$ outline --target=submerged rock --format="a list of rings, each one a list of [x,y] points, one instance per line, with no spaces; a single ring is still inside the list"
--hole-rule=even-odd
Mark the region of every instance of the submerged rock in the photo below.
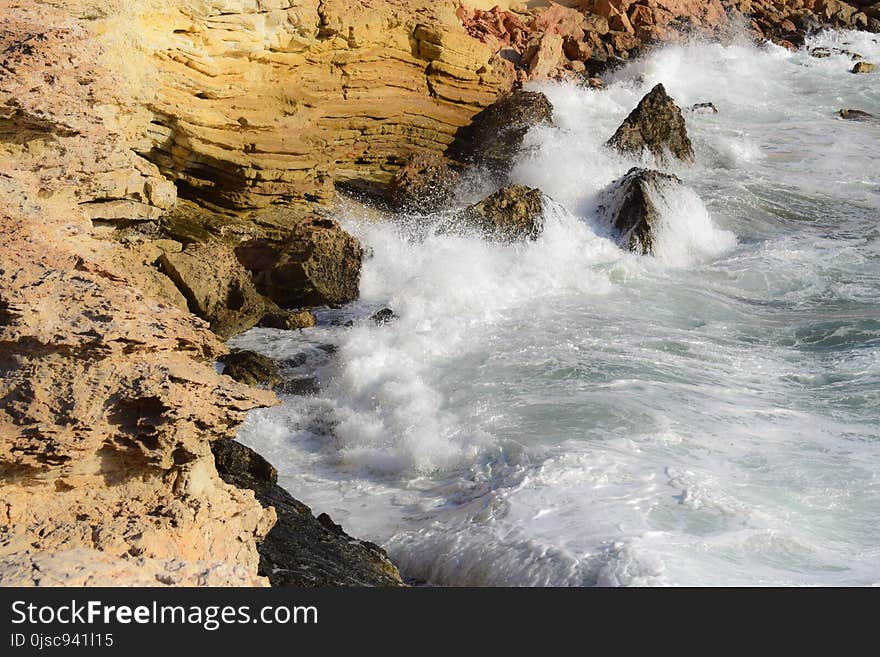
[[[400,170],[398,170],[389,186],[388,195],[389,203],[394,210],[417,212],[425,214],[438,211],[448,204],[460,177],[459,173],[451,167],[449,160],[440,155],[432,153],[419,153],[411,156]]]
[[[662,84],[657,84],[641,101],[625,120],[606,144],[625,154],[640,155],[644,150],[648,150],[661,162],[666,162],[668,152],[677,159],[687,162],[692,162],[694,158],[693,148],[687,133],[685,122],[680,109],[667,94]]]
[[[234,251],[244,267],[251,271],[257,290],[283,308],[296,308],[349,303],[357,298],[362,254],[362,248],[354,237],[342,229],[336,221],[320,218],[313,218],[295,222],[284,239],[259,238],[247,241],[238,246]]]
[[[536,239],[542,231],[544,222],[543,209],[544,195],[540,190],[520,185],[510,185],[497,191],[482,201],[467,208],[457,219],[459,223],[481,230],[488,238],[507,242],[525,239]]]
[[[839,114],[843,119],[861,121],[869,120],[875,118],[874,115],[864,111],[855,109],[840,109]]]
[[[219,359],[225,366],[223,373],[239,382],[256,387],[271,389],[284,381],[281,375],[278,363],[274,360],[261,354],[247,350],[237,350]]]
[[[266,576],[273,586],[402,586],[403,582],[397,569],[388,559],[384,550],[372,543],[352,538],[325,514],[315,517],[310,508],[293,497],[277,483],[277,470],[255,451],[234,440],[224,439],[215,441],[211,445],[218,472],[225,482],[240,488],[253,490],[259,502],[266,507],[273,506],[277,516],[277,522],[258,546],[260,558],[259,573]]]
[[[159,268],[171,279],[187,301],[190,311],[209,322],[213,331],[222,337],[226,338],[255,326],[264,314],[265,308],[264,300],[255,288],[250,276],[237,260],[231,248],[222,242],[209,242],[204,244],[190,243],[179,253],[165,252],[158,259]]]
[[[519,150],[524,136],[532,126],[544,123],[552,123],[552,105],[543,93],[530,91],[517,90],[503,97],[476,115],[470,125],[460,130],[449,150],[451,156],[469,163],[484,166],[498,174],[503,174],[509,171],[513,159]]]
[[[372,315],[371,320],[377,325],[383,325],[397,319],[397,315],[389,308],[383,308]]]
[[[876,66],[872,63],[860,61],[855,64],[851,70],[851,73],[857,74],[864,73],[869,73],[873,71]]]
[[[633,168],[624,176],[611,184],[604,193],[600,209],[609,225],[616,231],[618,244],[635,253],[651,256],[654,252],[655,232],[659,214],[652,196],[673,185],[681,185],[681,180],[675,176],[648,169]]]
[[[716,114],[719,112],[713,102],[704,102],[692,105],[691,110],[693,112],[715,113]]]

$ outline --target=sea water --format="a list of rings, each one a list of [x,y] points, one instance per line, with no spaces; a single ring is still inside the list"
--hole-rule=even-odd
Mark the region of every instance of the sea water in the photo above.
[[[283,405],[251,413],[238,435],[279,467],[280,483],[318,512],[327,512],[351,534],[382,544],[410,582],[435,585],[871,585],[880,579],[880,123],[842,120],[837,110],[854,107],[880,116],[880,74],[854,75],[846,52],[820,58],[745,41],[724,45],[698,42],[665,47],[606,76],[602,91],[561,83],[536,85],[554,104],[554,123],[528,132],[509,179],[547,193],[545,231],[537,241],[507,245],[432,230],[444,216],[399,216],[376,222],[351,214],[338,217],[366,248],[359,302],[344,309],[319,312],[320,327],[300,332],[255,329],[232,342],[283,360],[289,376],[317,376],[322,390],[312,397],[281,396]],[[602,190],[638,162],[602,146],[634,106],[659,81],[682,108],[696,154],[696,164],[667,166],[685,185],[662,204],[654,257],[625,253],[611,240],[596,211]],[[851,50],[880,65],[877,35],[839,31],[817,35],[807,44]],[[473,171],[458,190],[458,203],[473,202],[493,189],[485,177]],[[392,307],[398,319],[378,326],[368,317],[382,307]],[[719,113],[688,111],[702,101],[714,103]]]

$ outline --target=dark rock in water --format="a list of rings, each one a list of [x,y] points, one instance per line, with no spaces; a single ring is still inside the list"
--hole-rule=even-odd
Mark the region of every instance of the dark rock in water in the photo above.
[[[827,58],[834,54],[838,54],[848,56],[853,60],[859,60],[863,58],[860,54],[844,49],[833,47],[815,47],[810,49],[809,53],[812,57],[819,58]]]
[[[449,202],[460,177],[459,173],[453,169],[449,161],[443,156],[431,153],[419,153],[410,157],[404,165],[396,174],[389,186],[388,195],[389,204],[394,210],[416,212],[426,214],[443,209]]]
[[[261,354],[247,350],[237,350],[219,359],[225,366],[223,373],[240,382],[248,385],[270,389],[282,383],[283,379],[280,374],[278,362]]]
[[[814,47],[809,50],[810,55],[815,58],[826,58],[830,57],[832,53],[831,49],[824,47]]]
[[[652,255],[654,251],[654,232],[659,215],[655,202],[651,197],[655,194],[662,194],[664,189],[674,185],[681,185],[681,180],[675,176],[648,169],[633,168],[624,176],[611,184],[604,194],[600,208],[606,219],[618,234],[618,242],[621,246],[639,254]]]
[[[260,503],[265,507],[274,506],[278,521],[258,546],[260,557],[259,574],[266,576],[273,586],[317,587],[324,586],[403,586],[398,569],[388,559],[384,550],[374,544],[352,538],[325,514],[315,518],[310,508],[297,500],[277,484],[277,470],[256,452],[234,440],[220,439],[211,444],[218,472],[224,481],[239,488],[253,490]]]
[[[719,113],[716,107],[713,102],[696,103],[690,108],[692,112]]]
[[[397,315],[389,308],[383,308],[372,315],[371,319],[375,324],[380,325],[385,324],[397,319]]]
[[[645,96],[630,114],[607,143],[622,153],[640,155],[646,149],[650,152],[661,162],[665,162],[668,153],[685,162],[691,162],[694,158],[693,148],[687,133],[685,122],[680,109],[667,94],[662,84],[658,84]]]
[[[212,330],[222,337],[226,338],[255,326],[265,312],[265,301],[255,288],[250,276],[237,260],[231,247],[221,242],[213,241],[205,243],[190,243],[179,253],[165,252],[158,260],[159,267],[173,282],[187,300],[190,311],[209,322]]]
[[[460,130],[448,152],[451,157],[473,164],[485,166],[497,174],[503,174],[509,171],[513,159],[519,150],[524,136],[531,127],[543,123],[552,123],[552,105],[543,93],[517,90],[500,99],[475,116],[471,124]]]
[[[331,219],[312,218],[305,221],[295,222],[284,240],[255,239],[244,242],[234,251],[244,267],[252,272],[255,285],[259,291],[283,308],[296,308],[347,303],[357,298],[361,262],[363,253],[359,242]]]
[[[860,61],[855,64],[851,70],[851,73],[857,74],[862,73],[869,73],[873,71],[876,66],[872,63]]]
[[[864,111],[855,109],[839,109],[839,115],[844,119],[859,121],[869,120],[875,118],[874,115]]]
[[[299,396],[307,396],[317,394],[320,390],[320,386],[317,379],[310,377],[305,378],[291,379],[285,380],[275,387],[275,392]]]
[[[536,239],[543,230],[543,207],[544,195],[540,190],[520,185],[510,185],[499,190],[480,202],[465,209],[457,219],[458,223],[481,230],[488,238],[508,242],[525,239]]]
[[[317,322],[315,315],[308,311],[287,311],[279,310],[266,313],[259,322],[259,326],[265,328],[272,328],[284,330],[294,330],[315,327]]]

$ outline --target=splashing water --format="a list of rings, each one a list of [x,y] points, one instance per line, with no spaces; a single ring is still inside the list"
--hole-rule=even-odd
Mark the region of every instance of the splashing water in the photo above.
[[[285,397],[283,406],[252,413],[239,435],[277,465],[283,485],[356,535],[384,544],[409,579],[440,585],[871,584],[880,583],[880,174],[876,153],[880,123],[842,121],[836,110],[854,107],[880,116],[880,86],[875,75],[851,75],[846,54],[819,59],[779,48],[695,43],[664,48],[608,76],[604,91],[563,84],[540,85],[554,105],[555,126],[536,127],[527,136],[510,181],[541,188],[549,197],[544,234],[534,242],[505,245],[430,230],[442,217],[400,218],[379,223],[343,218],[372,254],[362,269],[361,300],[348,309],[321,313],[322,327],[300,333],[255,329],[233,343],[284,359],[302,353],[293,374],[316,371],[323,388],[316,397]],[[621,252],[596,217],[601,191],[637,163],[602,145],[644,94],[660,81],[684,110],[698,164],[671,168],[686,186],[662,196],[655,259]],[[874,35],[844,32],[819,34],[808,45],[847,48],[877,62],[880,50]],[[382,306],[392,306],[399,319],[378,327],[364,318]],[[475,177],[462,186],[461,202],[473,200],[486,184]],[[688,112],[690,105],[712,101],[719,114]]]

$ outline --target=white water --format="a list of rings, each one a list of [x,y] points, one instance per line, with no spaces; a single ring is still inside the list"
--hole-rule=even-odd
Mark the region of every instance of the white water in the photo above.
[[[376,223],[343,218],[373,254],[365,263],[358,305],[321,314],[322,327],[298,333],[256,329],[233,342],[283,359],[305,354],[295,373],[318,372],[323,392],[312,398],[285,397],[283,406],[252,413],[239,435],[278,466],[283,484],[318,512],[326,511],[350,533],[384,545],[409,579],[440,585],[585,585],[880,584],[880,170],[877,153],[880,125],[837,119],[838,108],[857,108],[880,115],[880,76],[849,74],[846,56],[819,59],[773,47],[698,45],[667,48],[608,77],[603,92],[556,84],[541,87],[554,104],[556,126],[530,131],[511,180],[541,188],[553,198],[544,235],[534,243],[505,246],[460,236],[430,234],[429,220]],[[691,188],[667,199],[655,258],[626,254],[606,237],[596,217],[597,193],[635,164],[601,146],[639,99],[659,81],[682,107],[712,100],[719,114],[685,113],[698,164],[673,170]],[[880,63],[875,35],[844,33],[817,37],[811,45],[842,45]],[[392,306],[400,319],[376,328],[366,317],[382,306]],[[474,178],[461,189],[463,203],[486,191]],[[353,328],[332,323],[355,317]],[[316,346],[338,345],[332,356]]]

